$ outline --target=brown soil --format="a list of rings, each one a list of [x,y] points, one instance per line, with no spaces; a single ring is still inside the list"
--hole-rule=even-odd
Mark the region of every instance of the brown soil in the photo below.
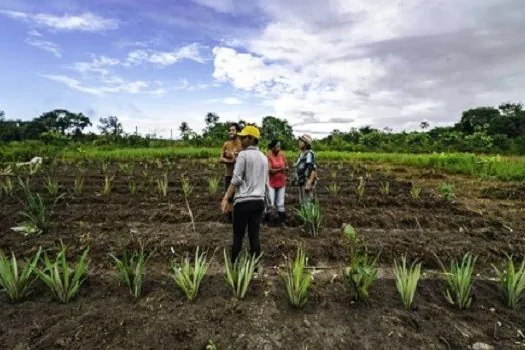
[[[30,177],[32,187],[45,195],[44,180],[48,175],[58,179],[65,196],[55,207],[54,226],[47,234],[25,238],[9,229],[20,222],[20,189],[13,197],[0,197],[0,249],[12,250],[20,257],[28,256],[41,247],[55,250],[61,239],[69,248],[70,258],[76,258],[86,246],[90,246],[90,274],[78,297],[66,306],[52,300],[48,290],[38,282],[28,300],[18,304],[11,303],[2,295],[0,348],[5,349],[173,349],[204,349],[211,339],[222,349],[307,349],[407,349],[465,349],[477,342],[483,342],[501,349],[519,348],[524,342],[524,313],[509,311],[502,303],[497,285],[491,280],[490,263],[500,263],[507,253],[523,259],[525,252],[523,200],[487,196],[498,184],[479,184],[471,180],[432,172],[415,175],[412,169],[399,167],[388,170],[348,166],[322,165],[321,184],[317,190],[323,214],[323,229],[317,238],[307,237],[294,214],[298,201],[295,189],[290,188],[287,195],[288,229],[265,227],[261,231],[265,271],[252,285],[247,299],[240,301],[233,299],[221,273],[222,249],[230,247],[231,229],[218,211],[222,184],[217,195],[208,195],[207,177],[221,177],[221,169],[199,162],[178,163],[169,170],[170,190],[166,199],[156,195],[154,182],[166,170],[148,163],[147,170],[150,184],[145,187],[144,164],[137,164],[132,175],[123,173],[115,163],[108,171],[116,176],[110,196],[99,195],[104,179],[100,164],[62,165]],[[344,222],[354,224],[371,253],[380,254],[379,263],[387,268],[403,254],[422,261],[425,269],[438,269],[435,254],[446,263],[468,251],[480,256],[475,271],[481,274],[474,283],[475,300],[472,309],[459,311],[447,304],[443,296],[444,282],[436,277],[421,279],[414,310],[404,311],[391,276],[384,275],[372,289],[370,305],[351,301],[337,274],[346,261],[346,245],[339,229]],[[304,246],[311,266],[335,268],[315,275],[311,297],[304,309],[294,310],[288,304],[276,270],[284,264],[284,257],[294,253],[298,245]],[[198,247],[215,252],[213,270],[204,282],[198,299],[193,303],[186,302],[169,277],[169,264],[172,258],[192,253]],[[126,289],[117,284],[108,253],[120,253],[129,246],[131,237],[145,241],[147,251],[155,251],[147,268],[143,296],[137,301],[131,300]],[[186,172],[195,188],[189,202],[197,223],[193,233],[180,185],[180,173]],[[455,184],[455,201],[447,201],[437,196],[436,185],[446,181]],[[358,176],[363,176],[370,173],[364,197],[359,201],[354,193]],[[73,182],[84,167],[84,190],[80,197],[73,195]],[[420,199],[412,199],[409,195],[412,179],[423,188]],[[338,196],[331,196],[325,187],[333,180],[342,187]],[[390,194],[384,197],[380,192],[381,181],[390,183]],[[137,182],[138,192],[131,196],[128,185],[131,178]]]

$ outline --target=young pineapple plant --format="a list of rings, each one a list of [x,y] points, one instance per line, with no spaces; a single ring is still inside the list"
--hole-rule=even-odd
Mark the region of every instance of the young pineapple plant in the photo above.
[[[63,244],[61,249],[54,260],[49,259],[47,253],[44,253],[44,268],[35,268],[35,272],[43,283],[50,289],[56,298],[63,303],[67,303],[78,294],[82,285],[87,277],[87,272],[88,266],[87,255],[90,248],[86,248],[74,267],[69,264],[67,260],[66,248]]]
[[[82,176],[77,176],[74,181],[74,193],[77,197],[81,195],[83,191],[84,183],[84,177]]]
[[[213,177],[208,179],[208,192],[210,196],[214,196],[216,195],[218,191],[219,181],[220,181],[219,178],[215,177]]]
[[[517,271],[512,257],[508,257],[505,265],[502,271],[493,265],[495,271],[498,279],[500,288],[503,294],[504,299],[507,306],[512,309],[517,309],[521,300],[525,294],[525,258],[522,262]]]
[[[309,291],[312,281],[312,273],[304,271],[308,260],[305,254],[301,248],[298,248],[295,260],[287,266],[287,271],[282,276],[285,286],[286,295],[291,305],[296,308],[301,308],[307,303]]]
[[[4,194],[7,196],[11,197],[13,193],[14,187],[14,185],[11,177],[8,176],[1,180],[0,181],[0,194]]]
[[[410,310],[414,299],[418,284],[421,273],[421,263],[413,262],[409,268],[407,265],[406,256],[402,256],[400,264],[394,259],[394,273],[396,282],[396,286],[399,293],[401,297],[403,304],[406,309]]]
[[[49,177],[46,177],[44,184],[44,186],[48,193],[49,194],[52,196],[56,196],[58,194],[59,186],[57,180]]]
[[[410,191],[410,195],[412,199],[419,199],[420,197],[421,191],[421,187],[413,183]]]
[[[387,197],[390,193],[390,187],[389,182],[385,181],[386,182],[381,182],[380,187],[380,193],[385,197]]]
[[[158,179],[157,180],[157,193],[158,193],[160,197],[164,198],[167,196],[168,192],[168,183],[169,185],[168,177],[168,173],[166,172],[164,172],[162,178]]]
[[[340,188],[341,189],[339,184],[335,182],[331,182],[327,187],[327,190],[331,197],[337,197],[340,192]]]
[[[104,181],[103,186],[101,190],[101,195],[104,196],[108,196],[110,195],[112,190],[113,182],[115,176],[114,175],[110,177],[110,176],[106,174],[104,177]]]
[[[452,200],[455,196],[454,194],[454,190],[452,185],[447,183],[443,183],[438,189],[441,197],[448,201]]]
[[[473,281],[472,275],[477,258],[468,253],[464,255],[460,265],[455,261],[451,262],[450,270],[447,271],[441,262],[440,263],[446,276],[447,285],[446,296],[447,301],[452,305],[454,305],[461,309],[469,308],[472,303],[472,295],[471,293]]]
[[[306,232],[312,236],[317,237],[320,231],[322,219],[319,205],[317,201],[313,200],[314,201],[308,201],[302,204],[298,212],[299,219],[300,219],[305,227]]]
[[[343,271],[343,277],[344,281],[351,293],[351,297],[355,300],[369,301],[369,291],[377,279],[378,274],[377,259],[371,257],[364,251],[360,245],[356,230],[350,225],[343,225],[343,233],[349,242],[349,266],[345,267]]]
[[[258,257],[253,256],[249,256],[246,254],[241,254],[233,264],[231,262],[227,255],[226,250],[224,250],[225,277],[227,282],[232,289],[234,296],[238,299],[244,299],[254,275],[257,267],[261,259],[262,255]]]
[[[146,257],[142,246],[139,250],[135,250],[130,254],[126,250],[120,258],[119,258],[112,254],[110,254],[115,263],[115,268],[117,271],[119,280],[127,286],[131,295],[135,298],[139,298],[142,293],[143,275],[144,277],[146,264],[150,256]]]
[[[103,162],[101,166],[102,174],[106,176],[108,175],[109,165],[109,163],[105,162]]]
[[[172,277],[176,285],[185,295],[187,299],[191,302],[195,300],[198,294],[201,283],[208,270],[210,264],[207,260],[207,254],[203,252],[199,254],[199,247],[197,247],[195,254],[193,267],[188,256],[179,263],[173,262],[172,267],[173,273]]]
[[[41,250],[40,248],[33,258],[33,259],[26,261],[24,268],[19,267],[17,259],[12,251],[10,260],[1,249],[0,251],[0,286],[8,295],[11,301],[21,301],[28,295],[33,281],[34,270],[36,267],[40,258]]]
[[[131,179],[129,183],[128,184],[128,188],[131,194],[134,195],[136,194],[137,190],[137,185],[134,179]]]
[[[364,196],[366,183],[363,177],[359,177],[359,181],[358,184],[355,189],[356,197],[357,195],[358,200],[361,200],[363,196]]]
[[[28,180],[24,181],[19,178],[19,182],[25,194],[25,202],[22,203],[24,207],[20,214],[25,218],[21,226],[13,228],[14,231],[20,232],[26,235],[33,234],[46,233],[52,226],[51,218],[54,206],[62,196],[57,196],[49,209],[43,198],[38,193],[34,194],[30,189]]]
[[[330,173],[330,177],[333,181],[334,180],[336,179],[338,175],[338,171],[336,170],[332,170]]]
[[[189,198],[193,192],[194,188],[194,184],[193,186],[187,176],[182,176],[181,181],[183,193],[186,198]]]

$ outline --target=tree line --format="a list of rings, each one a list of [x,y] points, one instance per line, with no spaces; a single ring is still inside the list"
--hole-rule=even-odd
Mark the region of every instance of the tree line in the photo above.
[[[416,131],[394,133],[391,128],[378,129],[367,126],[346,131],[334,130],[326,137],[315,141],[315,148],[321,150],[365,151],[406,153],[460,152],[510,154],[525,155],[525,111],[521,103],[504,103],[496,107],[477,107],[463,111],[460,120],[452,126],[432,128],[426,121],[421,122],[420,130]],[[9,119],[0,110],[0,143],[33,141],[54,145],[87,144],[113,146],[146,147],[166,146],[219,147],[225,139],[229,122],[221,120],[217,113],[207,113],[204,119],[205,127],[201,132],[194,131],[186,121],[181,122],[178,129],[181,137],[177,140],[161,140],[152,135],[143,136],[125,133],[121,123],[116,116],[103,117],[98,120],[97,128],[99,133],[85,132],[85,129],[93,125],[90,118],[81,113],[76,113],[63,109],[55,109],[28,121]],[[296,145],[293,129],[286,120],[271,116],[265,116],[260,127],[266,143],[275,138],[281,141],[285,149],[294,149]],[[238,120],[240,126],[247,125],[246,121]]]

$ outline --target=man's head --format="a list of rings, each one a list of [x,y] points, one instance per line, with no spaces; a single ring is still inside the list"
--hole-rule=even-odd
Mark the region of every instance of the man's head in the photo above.
[[[307,134],[303,134],[299,139],[299,148],[302,150],[311,149],[312,144],[312,140],[313,141],[311,136]]]
[[[239,124],[235,123],[230,123],[228,127],[228,134],[230,139],[234,139],[238,136],[237,135],[241,130]]]
[[[252,146],[258,145],[258,144],[260,137],[260,132],[258,128],[254,126],[251,125],[247,125],[241,132],[237,134],[239,137],[241,141],[242,147],[245,148]]]

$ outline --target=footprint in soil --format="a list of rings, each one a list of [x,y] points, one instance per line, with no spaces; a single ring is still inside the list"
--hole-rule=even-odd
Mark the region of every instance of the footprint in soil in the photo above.
[[[400,315],[399,318],[403,325],[411,328],[417,332],[421,331],[421,327],[419,323],[415,318],[415,316],[409,315]]]

